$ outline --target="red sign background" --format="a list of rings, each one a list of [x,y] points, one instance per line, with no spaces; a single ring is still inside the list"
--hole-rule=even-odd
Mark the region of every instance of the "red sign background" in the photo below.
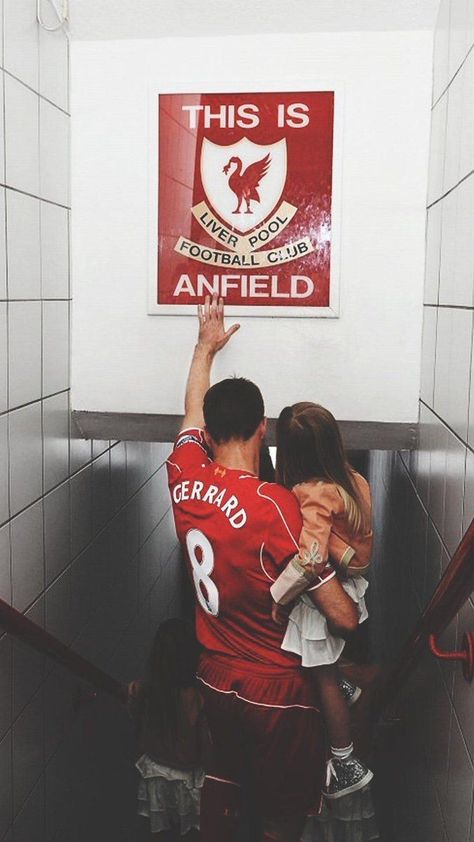
[[[331,214],[334,108],[334,92],[284,92],[280,93],[207,94],[159,94],[159,182],[157,278],[157,303],[161,305],[195,304],[203,293],[202,279],[199,289],[198,278],[203,276],[222,293],[222,276],[231,276],[235,281],[225,290],[227,303],[235,305],[294,307],[329,307]],[[290,222],[270,242],[258,245],[255,251],[279,248],[308,237],[313,250],[288,261],[269,266],[212,265],[175,249],[181,237],[208,250],[231,251],[226,244],[210,235],[193,215],[191,208],[205,201],[216,218],[232,231],[232,226],[221,219],[206,195],[201,179],[201,150],[204,138],[220,146],[235,144],[243,138],[260,145],[274,144],[285,137],[287,145],[287,173],[281,199],[297,208]],[[222,127],[217,119],[212,119],[205,125],[204,110],[190,112],[189,106],[210,106],[214,115],[223,106],[234,106],[234,114],[238,114],[238,107],[250,103],[258,109],[259,125],[252,127]],[[278,126],[278,116],[291,120],[289,108],[294,103],[305,104],[308,124]],[[264,176],[258,190],[266,189]],[[260,280],[252,283],[249,276],[257,276]],[[302,275],[308,282],[293,280]]]

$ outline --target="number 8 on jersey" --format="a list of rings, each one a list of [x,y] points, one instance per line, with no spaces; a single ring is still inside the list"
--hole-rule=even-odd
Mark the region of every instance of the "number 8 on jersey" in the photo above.
[[[210,576],[214,568],[214,552],[211,544],[204,534],[200,530],[192,529],[186,533],[186,545],[192,568],[193,579],[198,600],[202,608],[209,614],[213,616],[218,616],[219,610],[219,595],[216,584],[212,580]]]

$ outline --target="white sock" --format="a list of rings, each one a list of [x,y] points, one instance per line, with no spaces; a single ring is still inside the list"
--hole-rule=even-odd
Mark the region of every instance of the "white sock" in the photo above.
[[[352,755],[354,747],[352,741],[349,746],[341,748],[336,748],[331,745],[331,753],[334,758],[341,759],[347,759]]]

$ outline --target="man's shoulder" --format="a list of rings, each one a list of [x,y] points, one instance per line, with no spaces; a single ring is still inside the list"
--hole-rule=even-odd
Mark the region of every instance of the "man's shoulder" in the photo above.
[[[261,482],[258,488],[258,493],[263,505],[260,511],[261,516],[266,528],[266,546],[278,566],[282,562],[298,549],[298,542],[302,525],[302,518],[299,505],[294,495],[285,488],[275,483]]]
[[[198,428],[189,428],[181,430],[176,439],[172,451],[166,461],[168,472],[169,484],[171,485],[179,479],[183,479],[185,474],[199,467],[206,466],[210,462],[203,431]]]
[[[257,488],[257,493],[260,498],[267,502],[268,508],[270,513],[275,514],[279,510],[287,515],[292,517],[299,515],[300,511],[299,505],[294,494],[284,487],[277,483],[265,482],[260,482]]]

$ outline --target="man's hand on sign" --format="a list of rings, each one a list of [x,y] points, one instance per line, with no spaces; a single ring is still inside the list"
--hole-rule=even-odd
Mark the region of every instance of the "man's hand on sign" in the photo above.
[[[204,305],[198,305],[199,332],[198,339],[198,345],[206,348],[210,354],[215,354],[225,346],[233,334],[240,328],[240,324],[234,324],[226,331],[224,325],[224,303],[223,299],[213,295],[212,302],[209,296],[206,296]]]

